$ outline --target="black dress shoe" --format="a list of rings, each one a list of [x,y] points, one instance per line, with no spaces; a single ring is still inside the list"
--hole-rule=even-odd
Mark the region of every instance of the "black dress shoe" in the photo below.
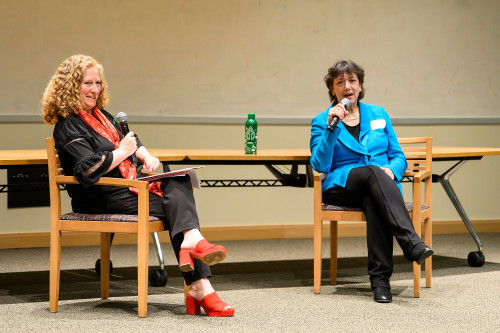
[[[424,261],[427,258],[434,254],[434,250],[423,243],[418,243],[420,244],[415,245],[411,251],[410,255],[411,259],[411,261],[415,261],[418,265],[421,265]]]
[[[392,295],[389,287],[374,287],[373,290],[374,298],[375,302],[382,303],[388,303],[392,302]]]

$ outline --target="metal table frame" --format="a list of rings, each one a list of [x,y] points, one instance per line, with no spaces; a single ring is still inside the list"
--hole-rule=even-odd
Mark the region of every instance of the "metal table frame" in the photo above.
[[[202,187],[262,187],[281,186],[304,187],[312,187],[313,181],[313,170],[308,161],[288,161],[279,159],[275,160],[263,160],[259,161],[247,160],[228,160],[220,161],[197,159],[190,159],[181,161],[162,161],[163,171],[166,172],[171,171],[170,165],[260,165],[265,166],[275,178],[273,179],[213,179],[209,180],[205,179],[200,180]],[[285,173],[276,166],[290,166],[289,172]],[[299,172],[299,166],[305,166],[304,174]]]
[[[482,244],[474,228],[450,182],[450,177],[464,165],[467,161],[474,160],[481,160],[483,156],[478,156],[474,157],[450,158],[433,158],[433,162],[446,161],[458,161],[458,162],[441,174],[433,174],[432,179],[433,182],[439,182],[442,186],[470,234],[478,248],[478,252],[470,252],[468,258],[469,265],[475,267],[479,267],[483,265],[485,261]]]

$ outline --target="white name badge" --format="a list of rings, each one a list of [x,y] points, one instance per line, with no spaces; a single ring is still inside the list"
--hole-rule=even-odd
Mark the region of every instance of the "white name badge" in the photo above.
[[[378,129],[382,129],[386,127],[386,123],[385,119],[379,119],[371,121],[371,129],[374,130]]]

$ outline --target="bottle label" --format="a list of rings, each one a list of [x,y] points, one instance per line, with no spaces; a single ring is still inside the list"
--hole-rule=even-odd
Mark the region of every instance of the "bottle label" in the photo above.
[[[247,126],[245,130],[245,154],[257,154],[257,134],[255,129],[251,126]]]

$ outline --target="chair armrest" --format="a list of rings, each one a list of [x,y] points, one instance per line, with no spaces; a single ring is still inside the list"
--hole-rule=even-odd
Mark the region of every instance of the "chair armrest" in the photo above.
[[[322,186],[321,181],[325,178],[325,174],[323,173],[315,173],[314,176],[314,206],[315,214],[321,210],[322,204]]]
[[[132,187],[138,189],[137,203],[138,201],[138,233],[148,233],[149,217],[149,198],[148,194],[149,190],[149,182],[138,180],[132,180],[120,178],[102,177],[92,185],[103,185],[125,187]],[[77,180],[72,176],[62,176],[55,176],[56,189],[58,184],[79,184]],[[59,215],[60,217],[60,200],[59,203]]]
[[[432,171],[428,170],[424,170],[417,173],[413,176],[414,178],[414,183],[420,183],[424,180],[432,177]]]
[[[323,180],[325,178],[325,174],[323,173],[315,173],[314,176],[314,180],[317,181],[315,180],[319,181]]]
[[[101,177],[97,182],[92,185],[105,185],[112,186],[129,187],[133,187],[138,189],[147,188],[149,187],[149,183],[146,181],[136,180],[132,180],[120,178],[105,177]],[[57,184],[79,184],[77,180],[72,176],[57,176],[55,180]]]

